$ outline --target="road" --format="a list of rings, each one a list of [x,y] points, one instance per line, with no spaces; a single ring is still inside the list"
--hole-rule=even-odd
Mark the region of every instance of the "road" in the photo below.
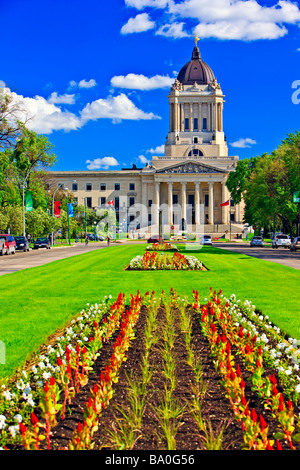
[[[107,246],[107,242],[100,242],[98,243],[89,243],[86,247],[84,243],[77,243],[73,246],[59,247],[53,247],[49,250],[45,249],[31,250],[28,252],[23,252],[19,251],[12,255],[8,255],[0,256],[0,276],[6,274],[33,267],[39,266],[61,259],[84,253],[89,251],[93,251]]]
[[[273,262],[297,269],[300,269],[300,252],[292,252],[288,249],[282,248],[274,249],[270,247],[250,247],[248,243],[229,243],[222,243],[214,242],[213,246],[254,257],[264,260]]]

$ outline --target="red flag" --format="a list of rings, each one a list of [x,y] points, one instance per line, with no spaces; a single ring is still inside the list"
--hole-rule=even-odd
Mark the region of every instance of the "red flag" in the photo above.
[[[227,201],[219,205],[222,207],[222,206],[226,206],[229,205],[230,202],[229,199]]]
[[[55,204],[54,207],[54,215],[55,217],[60,218],[60,203],[61,202],[57,201],[53,204]]]
[[[108,201],[108,205],[114,206],[114,202],[115,201],[112,200]]]

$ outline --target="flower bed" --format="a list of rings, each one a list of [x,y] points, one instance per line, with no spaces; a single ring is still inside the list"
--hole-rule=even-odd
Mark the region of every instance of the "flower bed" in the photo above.
[[[151,253],[148,251],[142,255],[137,256],[131,260],[127,268],[129,270],[194,270],[205,271],[206,269],[201,261],[195,257],[190,255],[185,255],[178,253],[171,254],[167,253],[154,251]]]
[[[146,294],[142,297],[139,292],[128,299],[121,293],[115,301],[107,296],[100,305],[88,306],[60,335],[55,337],[10,381],[2,385],[0,400],[0,447],[7,449],[51,449],[55,450],[110,449],[149,449],[189,450],[203,449],[300,450],[298,424],[300,392],[300,381],[298,360],[300,356],[299,341],[289,338],[258,311],[250,301],[239,302],[233,294],[229,299],[211,289],[207,298],[201,299],[197,290],[191,293],[192,303],[186,298],[180,298],[172,288],[170,294]]]
[[[149,244],[146,248],[147,251],[179,251],[179,248],[175,245],[170,243],[164,242],[162,243],[154,243],[150,245]]]

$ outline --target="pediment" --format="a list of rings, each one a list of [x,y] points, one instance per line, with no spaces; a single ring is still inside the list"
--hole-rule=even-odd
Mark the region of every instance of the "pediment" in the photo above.
[[[198,163],[193,161],[188,161],[186,162],[182,162],[178,164],[173,165],[157,170],[156,173],[163,174],[214,174],[218,173],[218,174],[222,173],[223,175],[226,171],[207,165],[202,163]]]

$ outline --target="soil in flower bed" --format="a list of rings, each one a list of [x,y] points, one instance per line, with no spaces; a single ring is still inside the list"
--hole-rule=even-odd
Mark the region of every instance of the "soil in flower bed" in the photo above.
[[[164,374],[164,361],[161,354],[165,348],[163,331],[166,327],[166,309],[162,306],[158,308],[156,321],[157,327],[156,333],[158,338],[149,351],[149,368],[153,373],[146,387],[146,399],[140,429],[135,429],[131,445],[127,438],[122,436],[122,424],[127,430],[129,421],[124,420],[124,414],[129,418],[131,402],[129,388],[129,379],[136,383],[142,380],[141,362],[145,354],[145,331],[147,319],[147,308],[143,306],[135,328],[136,336],[132,342],[127,354],[127,360],[122,364],[118,381],[114,387],[114,395],[109,405],[103,412],[99,420],[99,427],[93,437],[94,450],[106,449],[161,450],[168,448],[158,414],[169,383]],[[204,386],[201,396],[202,403],[201,410],[201,418],[207,425],[208,434],[216,440],[222,430],[222,435],[219,440],[221,450],[240,450],[244,442],[240,423],[235,419],[220,382],[221,378],[215,369],[207,340],[201,333],[199,318],[193,313],[191,336],[193,348],[198,363],[201,364],[202,372],[201,380]],[[180,325],[179,310],[173,309],[175,338],[172,354],[176,364],[175,374],[177,378],[172,394],[172,400],[184,408],[178,419],[170,420],[170,425],[176,425],[175,446],[176,450],[207,450],[207,435],[199,427],[191,411],[191,406],[196,384],[194,371],[187,361],[187,350]],[[51,440],[51,449],[60,449],[68,447],[69,439],[71,439],[79,421],[82,422],[84,405],[88,400],[89,394],[111,356],[113,344],[118,333],[103,345],[100,355],[96,361],[88,383],[76,397],[70,407],[71,413],[53,429]],[[246,381],[248,374],[240,361],[240,366],[246,385],[245,394],[249,403],[249,407],[264,415],[268,423],[270,436],[278,430],[278,423],[265,411],[256,394],[252,392],[250,382]],[[283,449],[289,449],[288,444],[281,442]],[[118,433],[118,442],[111,436]],[[300,446],[296,444],[296,448],[300,451]],[[271,370],[265,373],[275,373]]]

